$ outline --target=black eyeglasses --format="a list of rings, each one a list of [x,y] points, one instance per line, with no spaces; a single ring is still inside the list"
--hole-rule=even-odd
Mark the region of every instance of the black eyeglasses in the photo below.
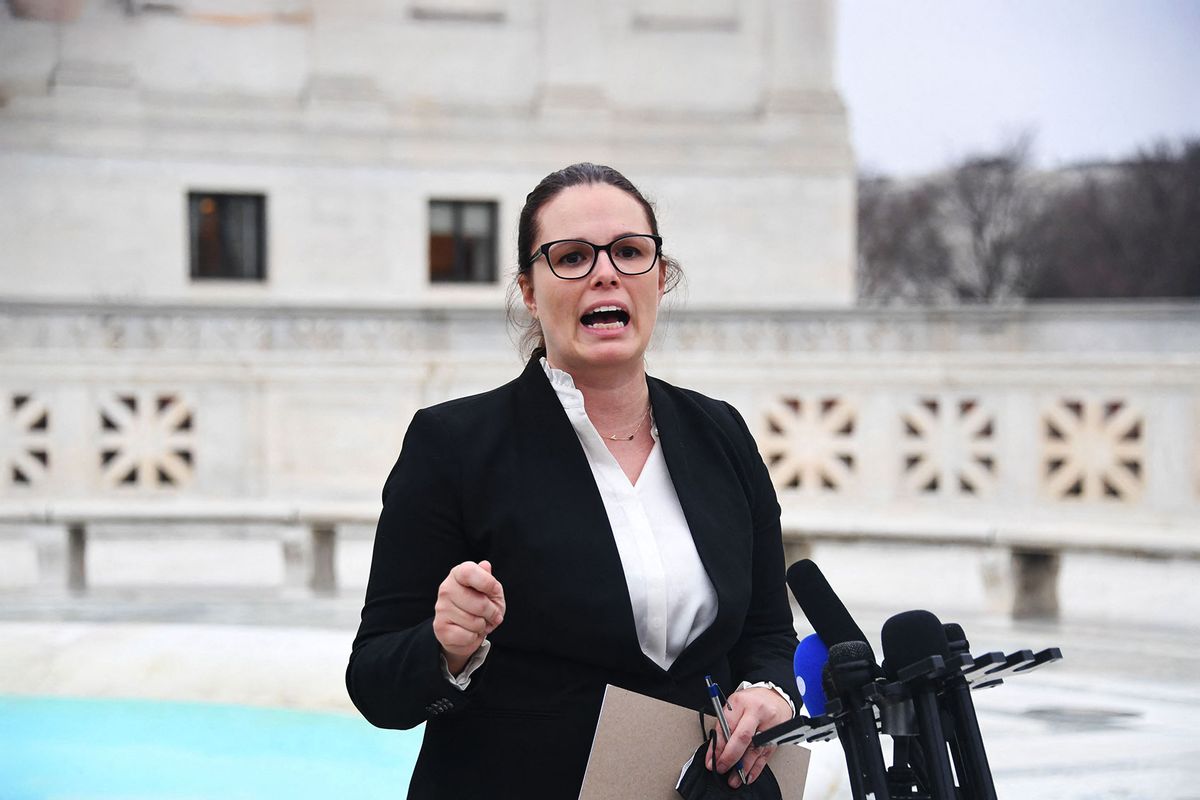
[[[638,275],[650,271],[656,264],[661,252],[662,237],[655,235],[643,234],[621,236],[607,245],[598,245],[582,240],[558,240],[542,244],[538,249],[539,253],[530,259],[531,264],[540,256],[544,256],[553,273],[562,280],[575,280],[587,277],[594,267],[600,252],[606,252],[617,271],[626,275]]]

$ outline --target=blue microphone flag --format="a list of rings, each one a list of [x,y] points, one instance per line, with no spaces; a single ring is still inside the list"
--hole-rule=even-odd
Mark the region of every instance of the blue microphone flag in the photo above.
[[[828,659],[828,650],[818,635],[814,633],[806,637],[798,644],[794,656],[794,671],[798,689],[808,716],[814,717],[824,715],[826,700],[821,680],[822,670]]]

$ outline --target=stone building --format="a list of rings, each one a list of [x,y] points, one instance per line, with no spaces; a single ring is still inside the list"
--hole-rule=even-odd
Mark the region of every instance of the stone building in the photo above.
[[[487,384],[510,374],[518,362],[504,324],[505,295],[515,261],[516,220],[526,192],[550,170],[582,159],[617,165],[644,186],[659,206],[668,250],[685,264],[689,309],[848,305],[852,297],[854,180],[845,113],[832,82],[831,2],[535,2],[531,0],[422,0],[392,3],[295,0],[92,2],[13,2],[0,13],[0,205],[0,296],[9,307],[8,363],[29,334],[35,349],[54,348],[53,388],[9,369],[10,392],[31,392],[28,409],[49,402],[47,391],[74,393],[45,433],[54,440],[76,415],[79,429],[50,467],[23,459],[4,495],[91,496],[119,488],[240,497],[295,496],[374,497],[413,409],[468,384]],[[188,447],[96,463],[96,419],[134,421],[160,404],[189,422]],[[344,374],[365,348],[369,354],[354,377]],[[456,373],[455,362],[486,364]]]
[[[685,265],[687,287],[670,300],[650,362],[652,372],[732,401],[750,422],[777,485],[794,556],[814,541],[955,545],[989,580],[946,589],[978,606],[996,603],[1022,576],[1057,573],[1062,551],[1200,553],[1200,315],[1195,304],[894,311],[853,307],[854,169],[845,112],[833,81],[833,0],[577,0],[353,0],[9,0],[0,12],[0,372],[0,583],[103,584],[106,551],[147,521],[161,547],[179,524],[211,523],[230,534],[282,540],[280,579],[291,585],[356,585],[363,578],[349,522],[368,530],[380,487],[415,408],[508,381],[521,365],[504,318],[505,292],[515,258],[516,219],[525,194],[547,171],[581,159],[614,164],[657,201],[667,249]],[[1052,596],[1031,611],[1053,611]]]
[[[0,26],[0,83],[3,87],[3,181],[5,261],[0,294],[13,297],[195,304],[360,304],[411,308],[500,306],[515,253],[516,218],[527,191],[551,169],[582,160],[619,165],[659,201],[668,243],[690,272],[690,303],[719,306],[845,305],[852,300],[853,172],[845,113],[832,81],[832,3],[756,2],[537,2],[533,0],[418,0],[399,2],[288,0],[90,1],[67,23],[32,19],[13,10],[57,3],[13,2]],[[243,235],[236,258],[219,264],[204,250],[219,220],[225,237]]]

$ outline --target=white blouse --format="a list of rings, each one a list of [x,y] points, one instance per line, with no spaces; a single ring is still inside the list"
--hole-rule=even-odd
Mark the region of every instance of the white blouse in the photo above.
[[[716,619],[718,597],[699,557],[659,444],[657,428],[650,422],[654,444],[636,484],[632,484],[586,414],[583,396],[568,373],[552,367],[542,358],[542,364],[584,450],[605,507],[624,572],[641,649],[649,659],[666,671],[681,652]]]

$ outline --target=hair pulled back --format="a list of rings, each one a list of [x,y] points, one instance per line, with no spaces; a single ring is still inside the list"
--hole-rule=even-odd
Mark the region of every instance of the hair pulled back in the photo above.
[[[520,301],[520,279],[522,275],[531,281],[538,230],[538,215],[542,208],[566,188],[579,185],[606,184],[622,190],[636,200],[645,212],[650,225],[650,233],[659,235],[658,222],[653,205],[623,174],[609,166],[583,162],[568,166],[546,175],[527,196],[519,218],[517,244],[517,271],[509,290],[509,321],[520,333],[520,351],[533,359],[545,354],[545,341],[539,322],[526,315]],[[680,266],[674,259],[663,253],[660,257],[659,268],[666,270],[665,290],[669,291],[677,285],[682,276]]]

